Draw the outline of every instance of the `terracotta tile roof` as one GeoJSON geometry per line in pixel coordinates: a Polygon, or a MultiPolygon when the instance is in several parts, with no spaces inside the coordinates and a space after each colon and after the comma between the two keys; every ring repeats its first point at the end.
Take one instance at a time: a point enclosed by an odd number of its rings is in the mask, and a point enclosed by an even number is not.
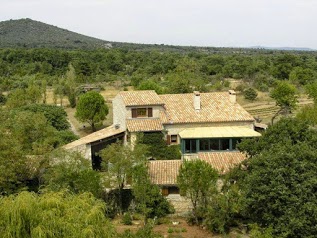
{"type": "Polygon", "coordinates": [[[238,151],[233,151],[235,152],[210,152],[198,153],[198,158],[208,163],[221,174],[227,173],[228,171],[236,165],[241,163],[243,160],[247,159],[246,155],[238,151]]]}
{"type": "Polygon", "coordinates": [[[149,161],[149,172],[150,178],[153,184],[164,185],[175,185],[177,181],[178,172],[182,162],[181,160],[157,160],[155,161],[149,161]]]}
{"type": "Polygon", "coordinates": [[[215,92],[211,93],[200,93],[201,104],[201,108],[198,112],[194,108],[194,93],[184,94],[171,94],[159,95],[162,101],[164,101],[165,105],[167,121],[163,121],[163,123],[193,123],[216,122],[246,121],[254,121],[254,118],[244,109],[237,103],[232,103],[229,98],[229,92],[215,92]]]}
{"type": "Polygon", "coordinates": [[[126,106],[137,106],[156,105],[163,105],[164,103],[154,90],[146,90],[142,91],[121,91],[119,94],[122,98],[126,106]]]}
{"type": "Polygon", "coordinates": [[[124,132],[126,131],[119,128],[117,129],[113,126],[109,126],[109,127],[102,129],[96,132],[90,134],[77,140],[63,146],[64,149],[71,149],[84,144],[88,144],[96,141],[104,139],[108,137],[113,136],[124,132]]]}
{"type": "Polygon", "coordinates": [[[132,132],[143,131],[161,131],[163,130],[163,126],[160,119],[159,118],[157,119],[127,119],[126,122],[127,127],[128,131],[132,132]]]}
{"type": "MultiPolygon", "coordinates": [[[[181,165],[183,161],[181,160],[157,160],[155,161],[149,161],[149,172],[150,178],[153,184],[162,185],[177,185],[177,178],[181,165]]],[[[208,163],[220,173],[223,174],[228,172],[230,168],[232,168],[236,165],[240,163],[247,158],[245,155],[240,152],[237,151],[233,152],[214,152],[198,153],[198,159],[204,160],[208,163]]]]}

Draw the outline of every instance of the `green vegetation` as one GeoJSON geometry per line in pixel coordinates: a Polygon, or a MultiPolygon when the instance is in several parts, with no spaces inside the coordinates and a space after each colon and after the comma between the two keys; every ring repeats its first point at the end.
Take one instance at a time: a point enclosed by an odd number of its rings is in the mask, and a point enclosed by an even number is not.
{"type": "Polygon", "coordinates": [[[205,215],[207,210],[208,204],[208,197],[216,191],[216,183],[218,176],[217,172],[211,165],[204,161],[200,160],[194,160],[192,161],[185,161],[182,165],[180,169],[179,174],[177,178],[177,183],[179,187],[182,194],[190,199],[191,203],[193,207],[193,211],[192,218],[190,218],[194,224],[199,224],[199,222],[205,215]]]}
{"type": "Polygon", "coordinates": [[[8,47],[36,48],[45,48],[76,49],[87,49],[100,48],[104,47],[107,42],[102,40],[82,35],[63,29],[50,25],[40,22],[29,19],[22,19],[18,20],[12,20],[0,22],[1,33],[0,36],[1,48],[8,47]]]}
{"type": "Polygon", "coordinates": [[[174,210],[167,200],[161,193],[159,187],[151,183],[148,172],[147,166],[143,163],[133,167],[133,191],[134,199],[136,203],[136,210],[141,213],[144,217],[146,224],[148,218],[160,218],[165,216],[174,212],[174,210]]]}
{"type": "MultiPolygon", "coordinates": [[[[193,212],[189,219],[192,223],[201,224],[214,233],[227,233],[233,227],[249,229],[250,237],[314,237],[316,233],[316,171],[317,137],[315,128],[317,124],[316,94],[317,52],[284,52],[264,50],[189,47],[112,43],[112,48],[106,49],[103,41],[89,38],[27,19],[0,23],[0,28],[6,30],[0,36],[1,47],[13,47],[0,49],[0,199],[0,232],[6,237],[159,237],[153,233],[153,219],[161,218],[174,211],[157,186],[151,184],[146,164],[147,158],[164,159],[180,159],[179,145],[167,146],[162,133],[145,133],[139,135],[135,149],[124,147],[119,143],[112,144],[99,153],[103,160],[101,172],[92,170],[89,162],[76,153],[59,150],[61,146],[78,138],[71,132],[64,108],[66,97],[70,106],[77,109],[77,118],[91,124],[92,128],[108,114],[108,109],[102,96],[95,92],[90,92],[79,95],[80,87],[84,84],[95,84],[114,83],[123,87],[133,86],[137,90],[154,90],[158,93],[191,93],[194,89],[203,92],[226,90],[232,87],[244,95],[246,99],[260,101],[263,92],[275,100],[276,106],[254,109],[253,113],[269,113],[273,115],[272,121],[282,118],[264,132],[261,138],[243,140],[238,147],[251,157],[246,162],[232,170],[227,176],[219,175],[207,164],[200,161],[185,162],[181,168],[178,180],[181,193],[191,199],[193,212]],[[115,232],[107,217],[127,211],[123,221],[128,224],[134,216],[140,216],[147,225],[135,232],[127,231],[121,234],[115,232]],[[314,101],[314,105],[307,105],[296,112],[299,95],[305,92],[314,101]],[[60,106],[46,104],[48,100],[48,92],[54,92],[54,103],[60,106]],[[124,190],[124,184],[133,184],[133,191],[124,190]],[[36,32],[27,30],[30,25],[36,32]]],[[[170,228],[169,233],[179,233],[183,231],[170,228]]]]}
{"type": "Polygon", "coordinates": [[[242,142],[240,148],[253,156],[246,163],[248,170],[243,172],[244,178],[239,182],[244,191],[245,203],[245,214],[253,221],[264,227],[273,227],[273,233],[280,237],[313,237],[316,233],[316,229],[314,225],[314,214],[316,213],[317,205],[315,197],[316,177],[316,157],[317,149],[316,145],[317,135],[316,131],[310,128],[306,122],[293,119],[282,119],[275,125],[269,128],[261,138],[242,142]],[[256,145],[255,149],[252,145],[256,145]]]}
{"type": "Polygon", "coordinates": [[[147,151],[146,155],[151,158],[158,159],[158,160],[165,159],[170,160],[179,159],[181,158],[180,147],[179,145],[170,145],[168,146],[165,139],[164,140],[164,135],[160,132],[153,132],[149,133],[139,133],[137,137],[137,144],[139,145],[143,145],[147,146],[147,151]]]}
{"type": "Polygon", "coordinates": [[[94,91],[90,91],[80,96],[77,104],[76,109],[75,117],[80,121],[89,123],[92,129],[92,131],[96,131],[95,124],[104,120],[109,111],[108,107],[105,102],[104,98],[98,93],[94,91]]]}
{"type": "Polygon", "coordinates": [[[247,88],[249,89],[245,89],[243,92],[244,96],[244,98],[248,100],[253,101],[257,98],[258,94],[255,89],[251,88],[247,88]]]}
{"type": "Polygon", "coordinates": [[[39,195],[34,193],[23,192],[17,195],[13,195],[6,197],[0,197],[0,228],[2,237],[30,238],[37,237],[95,237],[106,238],[115,237],[115,232],[109,220],[104,216],[105,208],[105,204],[98,200],[88,193],[84,193],[79,195],[75,195],[65,191],[60,192],[51,192],[39,195]]]}

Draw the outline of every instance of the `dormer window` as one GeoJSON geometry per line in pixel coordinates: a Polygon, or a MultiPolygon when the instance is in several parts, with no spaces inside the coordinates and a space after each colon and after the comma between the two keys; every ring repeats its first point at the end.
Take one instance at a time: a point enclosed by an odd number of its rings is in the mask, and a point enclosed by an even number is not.
{"type": "Polygon", "coordinates": [[[133,109],[132,110],[132,118],[140,118],[153,117],[153,109],[151,108],[135,108],[133,109]]]}

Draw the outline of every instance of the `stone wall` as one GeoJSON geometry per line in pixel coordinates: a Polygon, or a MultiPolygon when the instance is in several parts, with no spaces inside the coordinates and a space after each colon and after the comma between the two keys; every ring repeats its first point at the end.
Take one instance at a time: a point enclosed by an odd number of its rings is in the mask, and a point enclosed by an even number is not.
{"type": "Polygon", "coordinates": [[[175,216],[184,216],[188,214],[192,209],[192,206],[190,200],[178,194],[171,194],[166,197],[169,202],[174,206],[175,210],[175,216]]]}

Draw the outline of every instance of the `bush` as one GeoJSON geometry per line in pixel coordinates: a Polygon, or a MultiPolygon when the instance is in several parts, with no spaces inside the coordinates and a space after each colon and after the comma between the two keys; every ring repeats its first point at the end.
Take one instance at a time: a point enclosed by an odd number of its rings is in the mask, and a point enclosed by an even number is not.
{"type": "Polygon", "coordinates": [[[249,89],[244,90],[243,95],[244,93],[244,98],[248,100],[253,101],[257,98],[258,94],[255,89],[251,88],[247,88],[249,89]]]}
{"type": "Polygon", "coordinates": [[[106,238],[115,237],[115,233],[113,227],[104,215],[105,205],[102,201],[95,199],[90,193],[86,193],[78,195],[64,191],[62,192],[51,192],[38,195],[34,193],[24,192],[18,194],[14,196],[0,197],[0,223],[1,237],[31,238],[32,237],[102,237],[106,238]]]}
{"type": "Polygon", "coordinates": [[[122,223],[125,225],[132,225],[132,217],[130,213],[128,212],[124,214],[122,218],[122,223]]]}

